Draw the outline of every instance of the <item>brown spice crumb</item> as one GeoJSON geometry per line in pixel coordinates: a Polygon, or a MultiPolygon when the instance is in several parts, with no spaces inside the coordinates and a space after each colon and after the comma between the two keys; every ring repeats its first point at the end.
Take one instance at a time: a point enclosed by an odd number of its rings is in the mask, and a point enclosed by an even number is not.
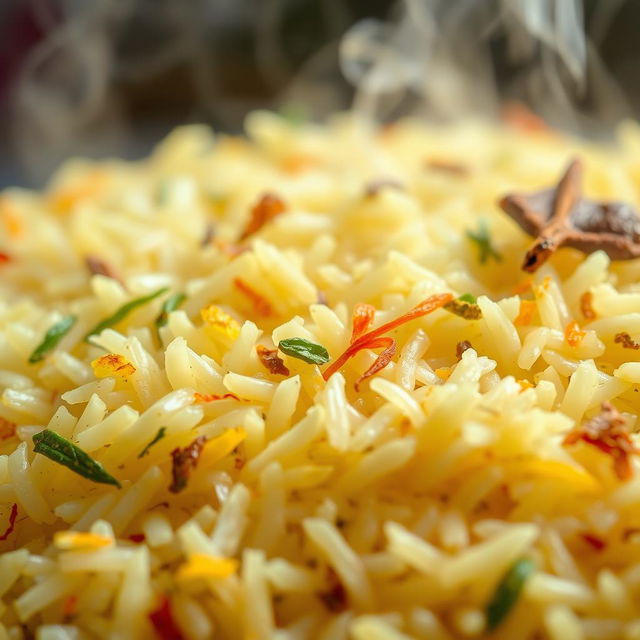
{"type": "Polygon", "coordinates": [[[196,467],[203,449],[207,441],[206,436],[199,436],[185,448],[176,448],[171,452],[172,460],[172,482],[168,489],[176,494],[186,488],[188,480],[192,472],[196,467]]]}
{"type": "Polygon", "coordinates": [[[89,271],[93,275],[101,275],[115,280],[124,286],[123,280],[114,268],[110,264],[96,256],[90,255],[85,257],[85,262],[89,271]]]}
{"type": "Polygon", "coordinates": [[[624,481],[631,478],[633,471],[631,464],[631,456],[635,453],[639,453],[630,437],[626,424],[626,420],[610,402],[604,402],[601,409],[601,413],[572,431],[566,436],[563,444],[568,445],[574,444],[581,440],[595,447],[612,457],[614,470],[619,479],[624,481]]]}
{"type": "Polygon", "coordinates": [[[200,242],[200,246],[203,248],[207,247],[211,243],[215,236],[215,228],[213,224],[207,223],[204,233],[200,242]]]}
{"type": "Polygon", "coordinates": [[[461,360],[463,353],[467,350],[473,348],[471,343],[466,340],[456,343],[456,356],[458,360],[461,360]]]}
{"type": "Polygon", "coordinates": [[[614,340],[615,343],[619,343],[623,348],[636,350],[640,349],[640,343],[632,339],[628,332],[620,332],[615,335],[614,340]]]}
{"type": "Polygon", "coordinates": [[[470,172],[468,167],[460,163],[445,160],[435,159],[427,159],[424,166],[428,169],[450,174],[450,175],[462,178],[468,176],[470,172]]]}
{"type": "Polygon", "coordinates": [[[328,575],[329,588],[325,591],[317,593],[317,595],[329,611],[333,613],[340,613],[346,610],[348,606],[348,602],[346,590],[339,580],[337,575],[333,569],[329,569],[327,573],[328,575]]]}
{"type": "Polygon", "coordinates": [[[278,355],[278,349],[270,349],[262,345],[256,345],[256,351],[261,362],[270,373],[277,375],[282,375],[289,376],[291,371],[285,366],[284,362],[278,355]]]}
{"type": "Polygon", "coordinates": [[[369,198],[374,197],[381,191],[386,188],[389,188],[402,191],[404,190],[404,185],[396,180],[389,178],[381,178],[376,180],[375,180],[368,183],[365,188],[365,197],[369,198]]]}

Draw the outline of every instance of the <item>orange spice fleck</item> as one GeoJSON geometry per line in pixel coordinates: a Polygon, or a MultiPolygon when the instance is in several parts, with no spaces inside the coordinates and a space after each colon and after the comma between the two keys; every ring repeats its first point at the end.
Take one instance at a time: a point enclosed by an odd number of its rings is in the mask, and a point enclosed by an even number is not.
{"type": "Polygon", "coordinates": [[[286,210],[286,206],[283,200],[271,193],[267,193],[261,197],[259,201],[254,206],[251,211],[251,217],[244,231],[239,239],[243,240],[257,232],[266,224],[286,210]]]}
{"type": "Polygon", "coordinates": [[[586,291],[580,298],[580,306],[581,312],[584,318],[588,320],[592,320],[596,318],[597,314],[594,309],[592,305],[593,301],[593,295],[591,291],[586,291]]]}
{"type": "Polygon", "coordinates": [[[518,316],[514,319],[514,324],[518,326],[525,326],[530,324],[534,315],[536,311],[536,303],[533,301],[525,300],[521,300],[520,304],[520,308],[518,316]]]}
{"type": "Polygon", "coordinates": [[[297,154],[293,154],[286,157],[281,161],[281,167],[284,172],[290,174],[296,174],[304,172],[314,167],[318,166],[319,162],[318,158],[307,154],[299,153],[297,154]]]}
{"type": "Polygon", "coordinates": [[[580,345],[586,335],[586,331],[580,329],[579,325],[576,321],[572,321],[567,324],[565,331],[565,338],[570,347],[576,347],[580,345]]]}
{"type": "Polygon", "coordinates": [[[21,212],[17,208],[7,197],[0,197],[0,216],[2,217],[8,235],[12,238],[17,238],[23,235],[25,229],[21,212]]]}
{"type": "Polygon", "coordinates": [[[0,264],[5,264],[10,262],[11,261],[11,257],[6,253],[2,252],[0,252],[0,264]]]}
{"type": "Polygon", "coordinates": [[[534,113],[522,103],[515,101],[507,101],[502,105],[501,114],[503,122],[510,127],[519,131],[526,133],[551,133],[551,129],[544,120],[534,113]]]}
{"type": "Polygon", "coordinates": [[[75,614],[77,607],[78,599],[78,595],[70,595],[64,600],[62,608],[62,616],[63,620],[67,621],[75,614]]]}
{"type": "Polygon", "coordinates": [[[213,244],[221,253],[231,258],[235,258],[245,252],[250,250],[250,247],[231,243],[220,239],[214,239],[213,244]]]}
{"type": "Polygon", "coordinates": [[[514,286],[513,290],[513,294],[520,295],[527,292],[531,290],[533,283],[531,279],[525,279],[514,286]]]}
{"type": "Polygon", "coordinates": [[[16,423],[8,421],[8,420],[0,416],[0,441],[5,440],[11,438],[15,435],[17,426],[16,423]]]}
{"type": "Polygon", "coordinates": [[[267,299],[252,288],[240,278],[235,278],[233,282],[234,286],[248,298],[252,303],[256,313],[264,317],[273,316],[273,311],[271,305],[267,299]]]}
{"type": "Polygon", "coordinates": [[[399,436],[403,437],[407,436],[412,430],[412,425],[410,421],[406,419],[403,419],[401,423],[398,426],[399,436]]]}
{"type": "Polygon", "coordinates": [[[107,354],[92,361],[91,365],[95,376],[99,378],[103,378],[111,376],[116,376],[120,378],[127,378],[136,372],[135,366],[120,354],[107,354]]]}

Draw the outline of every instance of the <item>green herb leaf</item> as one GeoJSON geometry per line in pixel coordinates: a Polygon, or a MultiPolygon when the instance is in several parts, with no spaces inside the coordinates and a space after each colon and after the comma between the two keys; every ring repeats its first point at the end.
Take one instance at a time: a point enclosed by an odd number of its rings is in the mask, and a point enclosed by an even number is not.
{"type": "Polygon", "coordinates": [[[498,262],[502,262],[502,255],[492,246],[489,228],[485,219],[481,218],[478,223],[477,231],[467,230],[466,234],[468,238],[477,244],[479,252],[479,260],[483,265],[490,258],[492,258],[498,262]]]}
{"type": "Polygon", "coordinates": [[[329,361],[330,357],[325,347],[321,345],[311,342],[303,338],[296,337],[288,339],[281,340],[278,345],[278,349],[285,354],[302,360],[310,364],[323,364],[329,361]]]}
{"type": "Polygon", "coordinates": [[[114,485],[120,488],[121,486],[117,479],[110,475],[99,462],[95,460],[85,452],[70,441],[52,430],[46,429],[33,436],[34,452],[39,453],[59,464],[84,477],[95,482],[114,485]]]}
{"type": "Polygon", "coordinates": [[[105,329],[113,326],[119,323],[128,315],[137,308],[146,304],[166,292],[168,288],[164,287],[148,295],[135,299],[123,305],[113,314],[99,323],[85,335],[84,340],[87,341],[92,336],[101,332],[105,329]]]}
{"type": "Polygon", "coordinates": [[[158,205],[163,205],[168,202],[171,189],[171,185],[172,181],[170,178],[165,178],[158,182],[156,196],[158,205]]]}
{"type": "Polygon", "coordinates": [[[293,126],[300,126],[309,120],[309,113],[307,107],[300,103],[285,103],[280,108],[278,112],[281,117],[293,126]]]}
{"type": "Polygon", "coordinates": [[[148,454],[151,447],[163,438],[165,437],[166,431],[166,427],[162,426],[154,437],[143,449],[138,456],[139,459],[143,457],[148,454]]]}
{"type": "Polygon", "coordinates": [[[475,320],[482,317],[482,312],[479,306],[476,302],[476,298],[471,294],[467,293],[451,301],[444,305],[444,308],[450,312],[455,314],[468,320],[475,320]]]}
{"type": "Polygon", "coordinates": [[[43,340],[30,355],[28,362],[33,364],[40,361],[52,350],[56,347],[59,342],[68,332],[75,323],[77,319],[74,315],[68,315],[48,329],[43,340]]]}
{"type": "Polygon", "coordinates": [[[536,567],[532,560],[525,558],[520,558],[512,565],[503,577],[496,589],[492,598],[486,607],[485,611],[487,623],[487,629],[490,631],[494,630],[504,619],[509,613],[517,601],[524,585],[529,576],[534,572],[536,567]]]}
{"type": "Polygon", "coordinates": [[[176,293],[169,297],[163,304],[160,313],[155,322],[156,326],[158,329],[167,324],[169,313],[177,309],[184,301],[187,296],[183,293],[176,293]]]}

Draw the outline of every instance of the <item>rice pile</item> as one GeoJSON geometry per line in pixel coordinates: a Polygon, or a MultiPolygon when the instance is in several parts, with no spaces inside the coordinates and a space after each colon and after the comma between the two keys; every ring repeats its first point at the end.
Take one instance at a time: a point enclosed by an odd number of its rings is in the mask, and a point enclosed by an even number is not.
{"type": "Polygon", "coordinates": [[[519,132],[471,122],[436,128],[407,120],[372,133],[353,117],[337,117],[324,126],[293,124],[271,113],[253,113],[247,120],[248,139],[218,135],[198,126],[177,129],[143,163],[69,161],[44,193],[10,189],[0,199],[0,575],[0,639],[66,640],[87,638],[388,640],[469,638],[640,639],[640,465],[632,455],[630,478],[620,478],[610,455],[586,442],[562,443],[572,429],[599,414],[603,402],[611,401],[634,431],[639,410],[640,352],[614,341],[620,331],[640,340],[640,261],[611,262],[605,254],[562,249],[531,278],[519,268],[531,240],[495,204],[504,193],[552,186],[573,154],[583,159],[588,195],[639,203],[640,128],[624,124],[616,148],[599,148],[547,132],[519,132]],[[331,363],[351,344],[353,309],[375,306],[374,328],[401,316],[423,300],[444,293],[475,295],[482,317],[464,319],[442,307],[391,329],[398,350],[384,369],[353,386],[390,340],[360,351],[325,382],[326,367],[278,351],[286,372],[270,373],[259,354],[293,337],[327,348],[331,363]],[[97,482],[32,449],[45,428],[74,443],[121,485],[97,482]],[[71,314],[77,321],[40,360],[28,362],[48,331],[71,314]],[[84,341],[86,334],[130,301],[144,301],[84,341]],[[176,488],[172,452],[193,456],[176,488]],[[468,232],[488,236],[492,249],[486,256],[468,232]],[[172,295],[175,308],[156,326],[163,305],[172,295]],[[268,213],[263,226],[251,222],[257,205],[268,213]]]}

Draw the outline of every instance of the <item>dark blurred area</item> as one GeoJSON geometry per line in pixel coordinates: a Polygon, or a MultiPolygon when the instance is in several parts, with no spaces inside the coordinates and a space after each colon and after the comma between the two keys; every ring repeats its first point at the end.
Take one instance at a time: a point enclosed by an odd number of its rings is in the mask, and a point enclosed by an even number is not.
{"type": "MultiPolygon", "coordinates": [[[[142,157],[171,128],[182,123],[205,122],[225,131],[240,131],[245,113],[254,108],[279,108],[293,99],[314,117],[349,106],[354,90],[340,75],[338,53],[340,39],[350,27],[365,17],[387,18],[394,4],[383,0],[65,0],[0,0],[0,187],[11,185],[40,186],[57,164],[69,155],[142,157]]],[[[640,114],[640,90],[636,79],[640,62],[640,40],[637,33],[640,22],[640,0],[584,0],[585,24],[605,68],[625,96],[633,116],[640,114]]],[[[509,86],[508,78],[518,71],[507,61],[504,42],[498,33],[489,43],[498,85],[509,86]]],[[[589,94],[582,97],[588,110],[589,94]]]]}

